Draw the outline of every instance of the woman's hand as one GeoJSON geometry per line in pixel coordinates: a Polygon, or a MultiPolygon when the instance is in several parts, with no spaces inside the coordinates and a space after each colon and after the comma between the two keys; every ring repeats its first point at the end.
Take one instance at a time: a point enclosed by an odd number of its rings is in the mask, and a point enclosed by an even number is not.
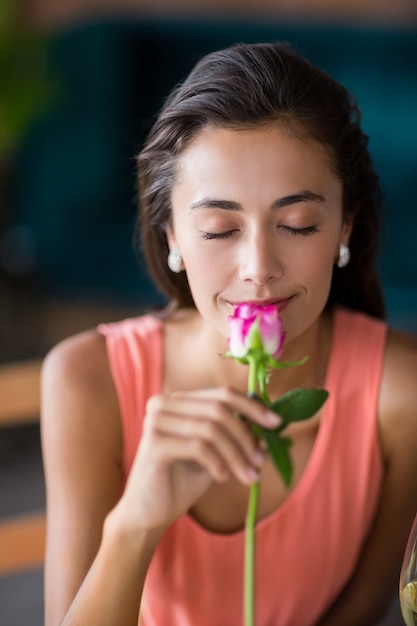
{"type": "Polygon", "coordinates": [[[248,487],[257,480],[264,455],[255,440],[248,425],[238,417],[243,414],[248,420],[268,428],[275,428],[281,420],[259,403],[225,387],[205,390],[153,396],[148,402],[142,437],[125,492],[120,505],[135,527],[142,530],[150,530],[167,526],[187,511],[203,494],[213,481],[221,483],[232,477],[248,487]]]}

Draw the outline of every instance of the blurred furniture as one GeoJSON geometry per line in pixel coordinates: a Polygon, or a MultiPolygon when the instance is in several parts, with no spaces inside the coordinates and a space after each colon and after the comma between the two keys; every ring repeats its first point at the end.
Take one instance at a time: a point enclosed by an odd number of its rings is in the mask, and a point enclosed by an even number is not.
{"type": "MultiPolygon", "coordinates": [[[[44,511],[35,511],[16,515],[0,517],[0,576],[9,575],[41,567],[43,563],[45,542],[45,516],[44,511]]],[[[32,360],[0,365],[0,428],[8,428],[18,425],[22,425],[39,420],[40,402],[40,376],[41,364],[40,360],[32,360]]]]}
{"type": "Polygon", "coordinates": [[[21,518],[0,522],[0,575],[11,574],[34,569],[42,566],[44,558],[45,538],[45,516],[43,513],[27,515],[21,518]]]}
{"type": "Polygon", "coordinates": [[[35,420],[39,421],[40,399],[40,375],[41,363],[39,359],[34,359],[0,365],[0,427],[8,426],[20,423],[24,423],[35,420]]]}

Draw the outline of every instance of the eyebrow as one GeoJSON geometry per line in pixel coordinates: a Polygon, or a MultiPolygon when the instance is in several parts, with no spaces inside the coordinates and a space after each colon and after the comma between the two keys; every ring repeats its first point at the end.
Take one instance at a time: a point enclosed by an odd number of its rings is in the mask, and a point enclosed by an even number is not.
{"type": "MultiPolygon", "coordinates": [[[[272,209],[277,209],[303,202],[315,202],[321,204],[326,202],[325,196],[309,191],[304,191],[299,193],[280,198],[274,201],[271,206],[272,209]]],[[[242,206],[237,202],[212,198],[203,198],[202,200],[192,203],[190,208],[193,210],[198,209],[204,209],[208,208],[221,209],[231,211],[243,211],[242,206]]]]}

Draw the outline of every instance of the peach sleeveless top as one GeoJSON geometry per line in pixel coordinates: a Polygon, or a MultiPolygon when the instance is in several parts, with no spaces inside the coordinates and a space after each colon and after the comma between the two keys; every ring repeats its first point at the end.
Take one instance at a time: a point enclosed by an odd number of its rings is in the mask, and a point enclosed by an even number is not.
{"type": "MultiPolygon", "coordinates": [[[[377,434],[377,407],[386,331],[385,323],[357,313],[338,308],[335,312],[334,332],[326,382],[330,396],[323,410],[318,434],[306,468],[299,482],[283,504],[273,513],[259,522],[256,531],[256,622],[257,626],[309,626],[314,625],[339,594],[353,572],[376,511],[383,475],[380,447],[377,434]]],[[[157,548],[148,572],[142,602],[140,626],[241,626],[243,622],[242,578],[244,550],[244,531],[224,535],[208,532],[186,514],[168,528],[157,548]]],[[[98,327],[106,338],[109,361],[120,404],[124,436],[124,465],[127,476],[140,440],[146,399],[161,390],[163,362],[163,327],[160,321],[150,315],[98,327]]]]}

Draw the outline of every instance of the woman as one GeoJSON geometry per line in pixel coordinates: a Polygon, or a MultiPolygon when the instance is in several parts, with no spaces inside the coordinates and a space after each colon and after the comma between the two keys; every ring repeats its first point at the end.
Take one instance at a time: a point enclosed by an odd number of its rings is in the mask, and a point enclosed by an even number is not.
{"type": "Polygon", "coordinates": [[[64,341],[46,357],[43,375],[43,442],[48,498],[48,533],[46,563],[46,625],[113,624],[234,626],[242,623],[243,530],[249,486],[260,479],[257,536],[257,626],[364,625],[376,624],[397,587],[400,564],[417,503],[417,395],[415,383],[417,340],[386,327],[381,286],[375,269],[380,193],[357,109],[344,88],[282,44],[238,45],[205,57],[167,100],[138,159],[142,245],[155,282],[171,302],[164,315],[142,317],[100,327],[64,341]],[[228,318],[240,302],[277,306],[287,332],[282,360],[297,360],[308,355],[306,365],[272,372],[268,391],[274,400],[293,387],[326,387],[331,394],[323,409],[310,420],[290,425],[285,431],[292,439],[293,483],[287,488],[239,415],[272,429],[281,419],[247,396],[247,366],[219,356],[227,351],[228,318]]]}

